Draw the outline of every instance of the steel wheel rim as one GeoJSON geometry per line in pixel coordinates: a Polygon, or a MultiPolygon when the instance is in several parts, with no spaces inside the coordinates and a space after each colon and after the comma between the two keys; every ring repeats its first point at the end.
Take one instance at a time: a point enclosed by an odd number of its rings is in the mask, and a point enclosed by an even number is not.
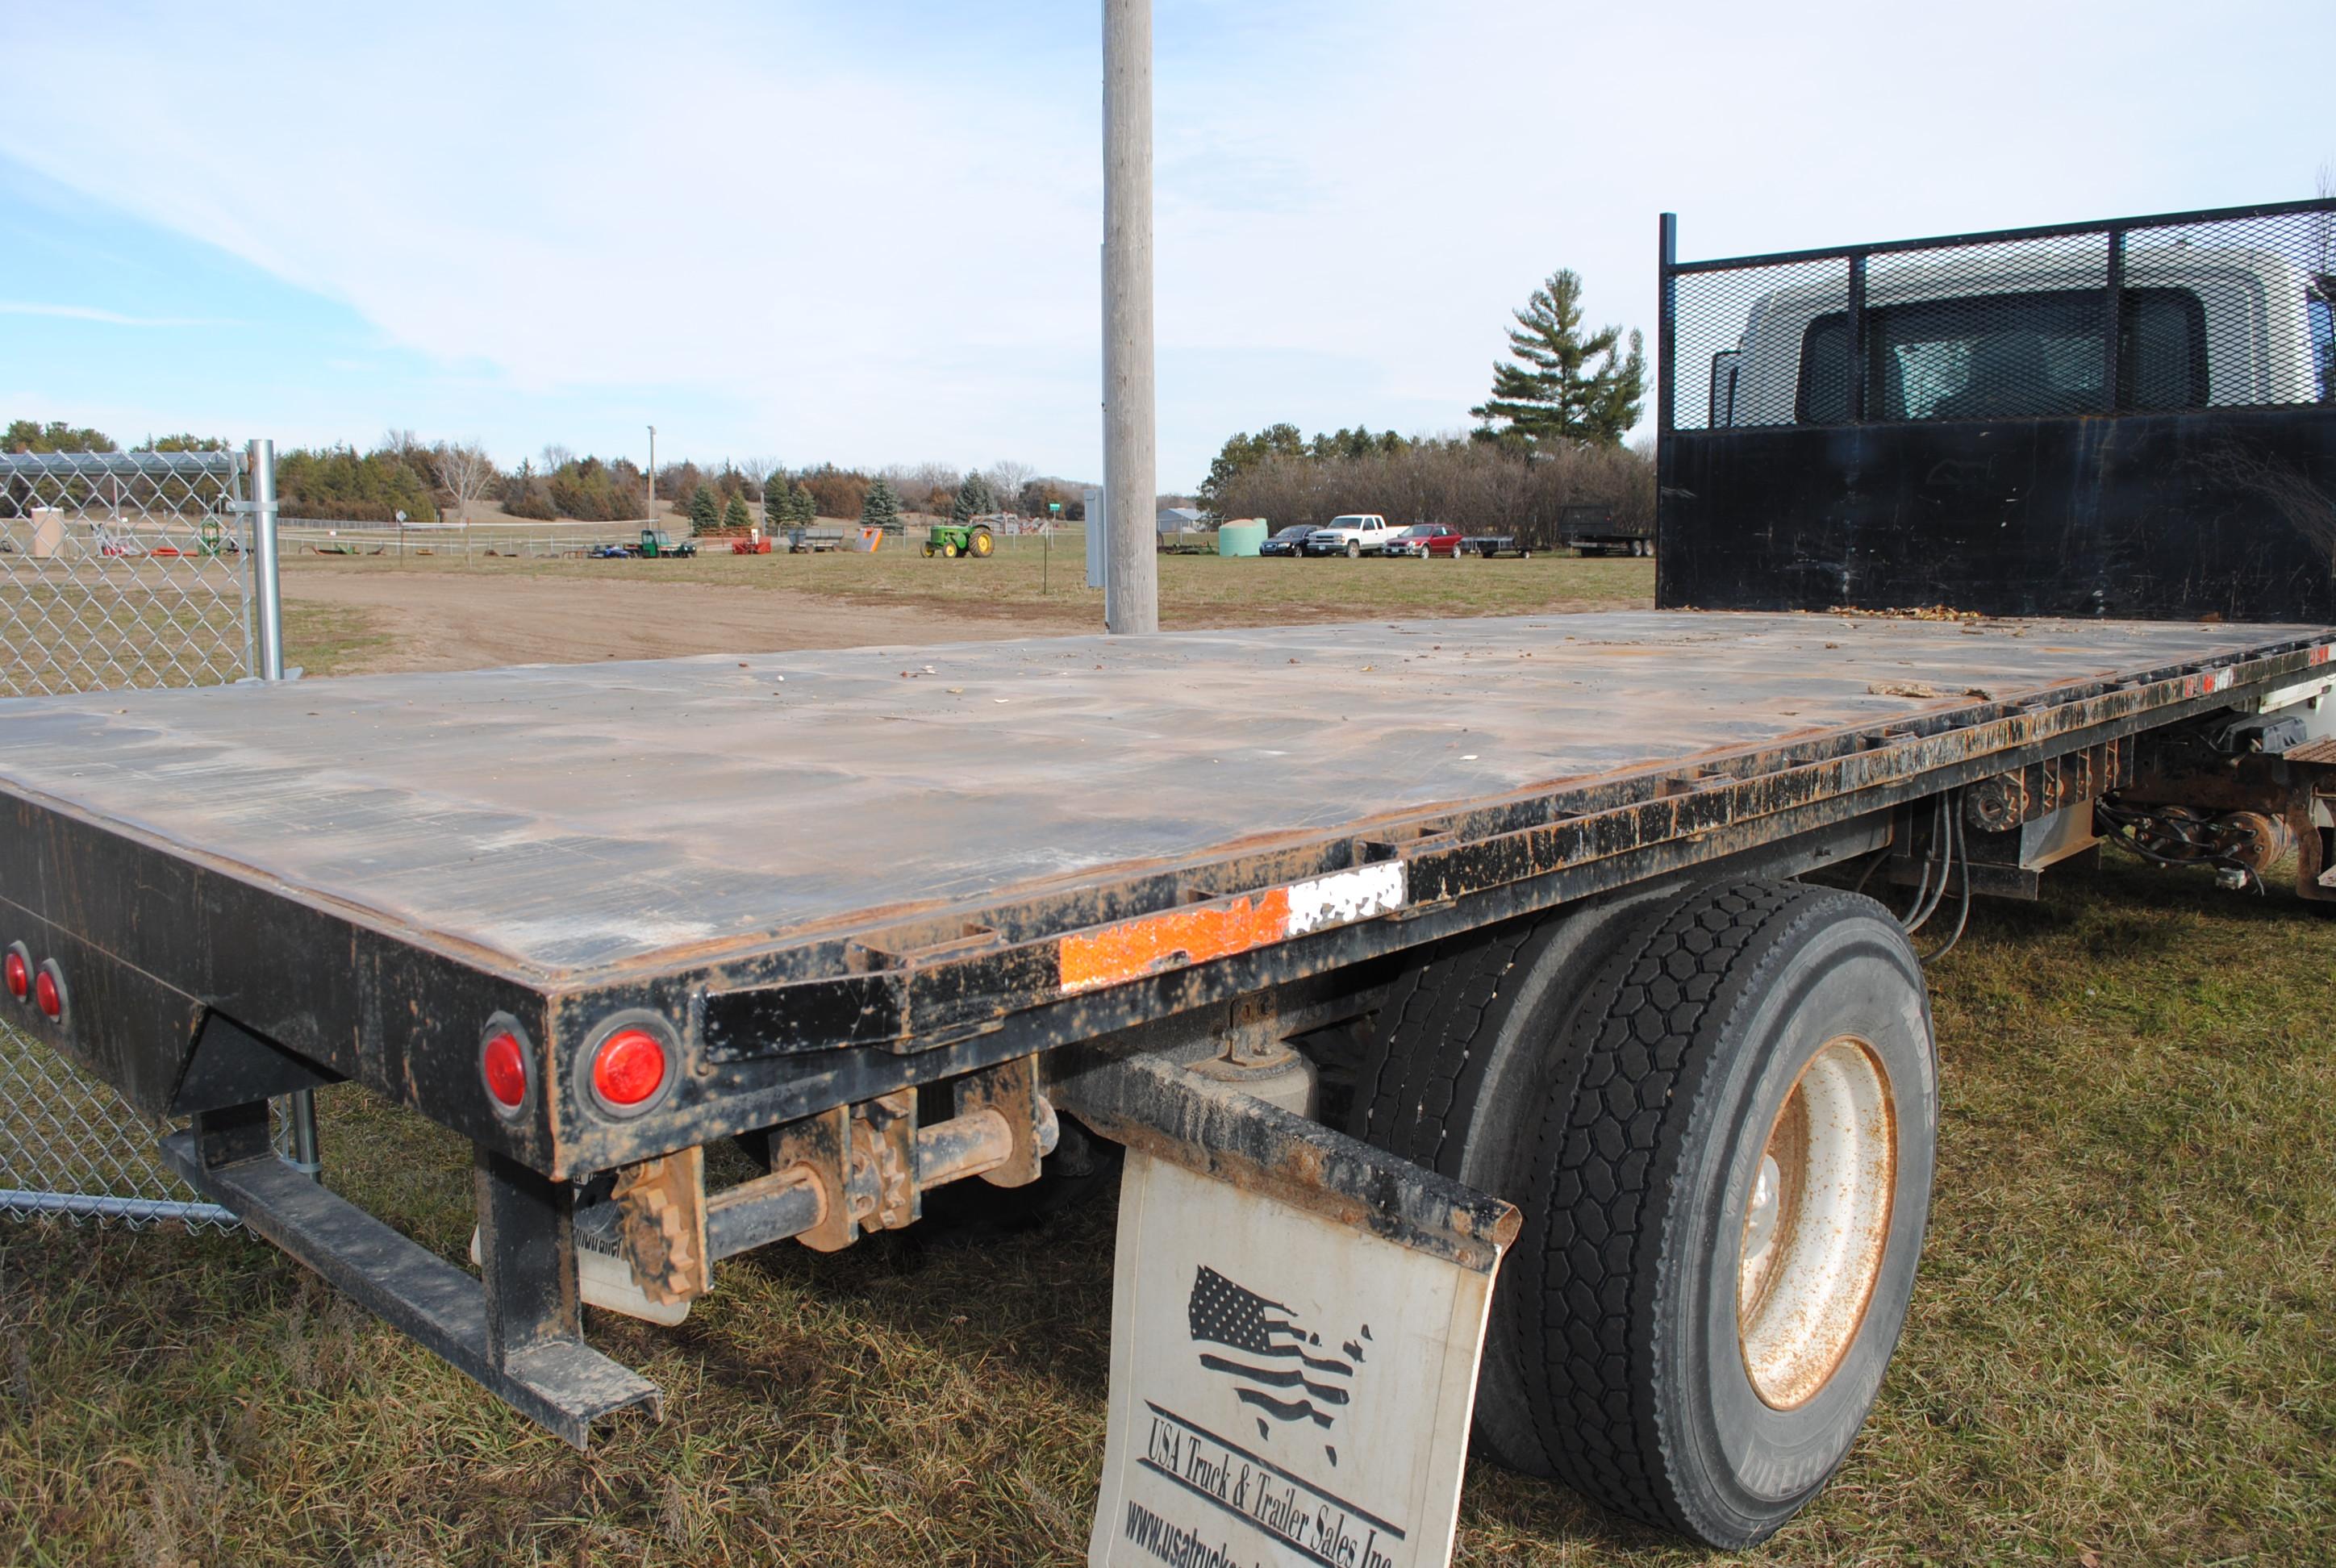
{"type": "Polygon", "coordinates": [[[1739,1233],[1737,1321],[1743,1364],[1755,1393],[1772,1408],[1790,1409],[1808,1401],[1824,1387],[1854,1343],[1878,1281],[1888,1238],[1897,1166],[1894,1105],[1887,1075],[1867,1042],[1842,1036],[1822,1045],[1804,1065],[1769,1130],[1747,1194],[1739,1233]]]}

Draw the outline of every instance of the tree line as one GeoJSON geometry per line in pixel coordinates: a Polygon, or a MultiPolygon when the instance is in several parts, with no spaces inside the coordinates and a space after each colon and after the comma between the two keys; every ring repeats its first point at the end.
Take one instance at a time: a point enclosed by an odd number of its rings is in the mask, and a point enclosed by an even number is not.
{"type": "MultiPolygon", "coordinates": [[[[649,517],[649,476],[629,458],[603,459],[555,445],[509,471],[498,467],[476,442],[423,442],[410,430],[392,429],[366,451],[352,445],[290,449],[277,455],[278,506],[287,516],[358,522],[467,521],[472,509],[492,499],[507,516],[540,521],[628,521],[649,517]]],[[[693,531],[803,525],[819,517],[899,519],[917,511],[959,519],[1003,511],[1076,521],[1084,517],[1079,487],[1008,460],[972,472],[931,463],[868,471],[822,463],[792,469],[774,460],[756,458],[709,466],[685,460],[662,464],[655,476],[657,499],[687,515],[693,531]]],[[[0,451],[14,453],[114,453],[122,449],[112,437],[93,428],[19,419],[0,433],[0,451]]],[[[225,450],[219,439],[177,434],[146,440],[133,451],[225,450]]]]}
{"type": "Polygon", "coordinates": [[[1260,517],[1275,525],[1324,525],[1335,515],[1375,511],[1396,522],[1445,521],[1467,532],[1514,534],[1533,549],[1554,549],[1570,507],[1597,506],[1627,531],[1652,522],[1655,472],[1649,456],[1624,447],[1589,443],[1529,453],[1460,436],[1404,439],[1398,445],[1363,453],[1275,453],[1240,467],[1202,498],[1219,517],[1260,517]]]}
{"type": "Polygon", "coordinates": [[[1642,412],[1645,372],[1642,338],[1616,326],[1584,329],[1578,275],[1561,268],[1533,291],[1508,330],[1510,358],[1494,365],[1490,396],[1469,413],[1479,422],[1465,434],[1410,437],[1362,425],[1309,438],[1286,422],[1230,437],[1212,464],[1199,499],[1218,518],[1260,516],[1278,525],[1320,524],[1343,512],[1377,512],[1401,522],[1445,521],[1468,531],[1514,533],[1537,549],[1553,546],[1569,508],[1597,507],[1626,529],[1651,522],[1655,492],[1651,455],[1623,445],[1642,412]]]}

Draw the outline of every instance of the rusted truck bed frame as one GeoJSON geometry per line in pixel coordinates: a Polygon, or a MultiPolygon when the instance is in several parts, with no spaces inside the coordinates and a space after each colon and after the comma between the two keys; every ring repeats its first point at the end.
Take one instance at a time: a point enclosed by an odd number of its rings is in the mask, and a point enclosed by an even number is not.
{"type": "MultiPolygon", "coordinates": [[[[49,1036],[155,1115],[182,1108],[198,1033],[224,1026],[289,1054],[276,1077],[240,1056],[247,1100],[312,1074],[355,1079],[459,1132],[478,1146],[490,1283],[482,1308],[453,1269],[424,1288],[384,1262],[335,1277],[574,1440],[593,1414],[655,1393],[584,1350],[530,1383],[510,1368],[527,1323],[573,1324],[574,1301],[544,1301],[544,1258],[498,1265],[495,1251],[565,1246],[557,1183],[1141,1026],[1589,895],[1776,846],[1805,845],[1942,791],[2130,737],[2325,672],[2336,631],[2321,627],[1885,618],[1669,611],[1319,627],[530,668],[0,703],[0,938],[58,958],[73,999],[49,1036]],[[668,1021],[686,1066],[656,1109],[621,1121],[593,1112],[573,1068],[591,1030],[628,1008],[668,1021]],[[514,1019],[548,1063],[526,1115],[498,1117],[479,1086],[482,1027],[514,1019]]],[[[346,1213],[291,1212],[288,1189],[225,1194],[304,1259],[389,1246],[346,1213]]],[[[249,1127],[198,1128],[231,1154],[249,1127]]]]}

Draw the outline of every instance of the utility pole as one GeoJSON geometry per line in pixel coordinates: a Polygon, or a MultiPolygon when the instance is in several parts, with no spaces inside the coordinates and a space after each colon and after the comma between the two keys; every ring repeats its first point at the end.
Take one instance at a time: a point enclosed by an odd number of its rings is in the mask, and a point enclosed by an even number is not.
{"type": "Polygon", "coordinates": [[[647,485],[648,521],[651,527],[656,526],[657,518],[655,493],[656,465],[655,461],[655,443],[656,427],[652,424],[647,426],[648,437],[648,468],[647,473],[647,485]]]}
{"type": "MultiPolygon", "coordinates": [[[[287,677],[284,656],[278,551],[278,512],[273,440],[253,440],[247,448],[247,470],[251,484],[252,550],[257,620],[255,640],[261,681],[282,682],[287,677]]],[[[288,1106],[295,1166],[314,1180],[319,1179],[320,1163],[313,1089],[292,1090],[288,1106]]]]}
{"type": "Polygon", "coordinates": [[[1125,635],[1158,630],[1156,537],[1156,442],[1154,394],[1151,0],[1103,0],[1105,184],[1103,310],[1105,511],[1110,537],[1106,560],[1105,614],[1107,631],[1125,635]]]}

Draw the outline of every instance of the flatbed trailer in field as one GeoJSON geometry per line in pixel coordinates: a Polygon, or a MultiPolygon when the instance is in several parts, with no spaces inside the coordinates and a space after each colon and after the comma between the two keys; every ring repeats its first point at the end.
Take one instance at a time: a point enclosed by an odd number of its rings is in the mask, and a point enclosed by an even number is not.
{"type": "MultiPolygon", "coordinates": [[[[2336,490],[2336,357],[2316,404],[2309,351],[2336,289],[2253,241],[2154,249],[2137,219],[2109,226],[2098,291],[2062,287],[2077,267],[1875,268],[1907,247],[1679,266],[1664,225],[1659,609],[715,657],[0,702],[0,1008],[178,1130],[164,1153],[207,1195],[569,1442],[658,1390],[584,1342],[579,1299],[668,1321],[714,1287],[716,1261],[789,1237],[823,1251],[917,1221],[927,1192],[954,1181],[1031,1185],[1075,1126],[1124,1146],[1109,1433],[1092,1560],[1426,1564],[1446,1560],[1467,1446],[1712,1544],[1757,1542],[1820,1491],[1863,1425],[1906,1313],[1928,1209],[1939,1097],[1923,964],[1956,941],[1975,894],[2019,896],[2105,839],[2253,888],[2291,862],[2299,904],[2336,911],[2336,557],[2312,509],[2336,490]],[[480,1277],[396,1234],[273,1153],[269,1098],[352,1079],[473,1144],[480,1277]],[[2218,336],[2216,272],[2185,318],[2177,297],[2214,260],[2290,316],[2279,356],[2218,336]],[[2132,418],[2188,453],[2180,474],[2135,472],[2109,422],[2132,418]],[[1710,345],[1699,429],[1673,417],[1680,333],[1710,345]],[[1811,501],[1806,518],[1743,500],[1780,473],[1811,501]],[[1976,374],[2049,329],[2026,381],[1976,374]],[[1723,299],[1718,328],[1679,315],[1683,278],[1723,299]],[[2118,358],[2117,322],[2161,313],[2148,350],[2118,358]],[[2257,404],[2205,404],[2252,364],[2257,404]],[[1967,541],[1925,565],[1925,529],[1967,541]],[[2155,619],[2098,614],[2132,593],[2155,619]]],[[[2323,202],[2224,215],[2241,225],[2336,218],[2323,202]]],[[[1938,242],[2061,245],[2061,229],[1938,242]]]]}
{"type": "MultiPolygon", "coordinates": [[[[2006,821],[2017,863],[2018,823],[2127,781],[2146,734],[2336,679],[2330,628],[1620,612],[719,657],[34,700],[0,706],[0,935],[57,979],[60,1017],[23,1007],[24,1021],[119,1086],[142,1112],[195,1118],[173,1146],[198,1184],[528,1411],[579,1441],[592,1417],[655,1391],[556,1330],[496,1347],[490,1326],[559,1290],[559,1249],[521,1243],[567,1218],[561,1188],[736,1136],[804,1142],[917,1086],[970,1083],[1006,1109],[998,1150],[1040,1139],[1059,1047],[1097,1055],[1227,1034],[1228,1007],[1248,1006],[1271,1038],[1358,1016],[1421,952],[1623,891],[1806,871],[1909,841],[1910,807],[1993,781],[2029,781],[2006,821]],[[351,1078],[461,1133],[479,1148],[487,1293],[274,1161],[249,1159],[267,1095],[351,1078]],[[647,1028],[672,1060],[642,1105],[600,1098],[591,1060],[617,1027],[647,1028]],[[525,1088],[505,1107],[482,1076],[482,1039],[520,1040],[525,1088]]],[[[822,1210],[816,1159],[807,1180],[673,1198],[714,1255],[812,1229],[822,1210]]],[[[704,1256],[671,1267],[670,1295],[705,1288],[704,1256]]],[[[850,1158],[840,1156],[824,1213],[850,1204],[850,1158]]]]}

